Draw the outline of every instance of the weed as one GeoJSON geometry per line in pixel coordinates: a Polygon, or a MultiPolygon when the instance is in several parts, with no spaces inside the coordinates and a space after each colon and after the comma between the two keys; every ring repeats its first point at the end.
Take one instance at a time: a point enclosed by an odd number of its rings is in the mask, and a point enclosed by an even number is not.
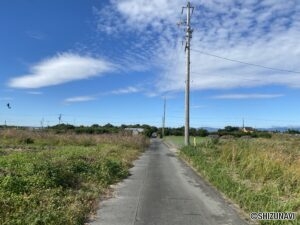
{"type": "MultiPolygon", "coordinates": [[[[215,143],[210,140],[204,142],[196,147],[185,147],[181,149],[181,156],[192,163],[195,168],[220,190],[234,200],[244,209],[248,212],[262,211],[266,212],[283,211],[287,211],[300,213],[300,140],[297,138],[287,138],[283,135],[276,135],[270,139],[231,139],[221,140],[215,143]]],[[[285,224],[285,221],[275,221],[274,223],[269,221],[267,224],[285,224]]],[[[289,224],[300,224],[299,219],[289,224]]],[[[266,224],[266,222],[262,220],[261,224],[266,224]]]]}
{"type": "Polygon", "coordinates": [[[142,137],[123,136],[118,134],[112,135],[78,135],[72,134],[60,135],[52,133],[22,131],[16,130],[5,130],[0,133],[2,147],[0,157],[0,225],[21,225],[32,224],[63,225],[84,224],[96,201],[109,185],[127,176],[132,162],[147,144],[147,140],[142,137]],[[12,147],[6,150],[3,143],[12,147]],[[28,150],[27,145],[31,146],[28,150]]]}

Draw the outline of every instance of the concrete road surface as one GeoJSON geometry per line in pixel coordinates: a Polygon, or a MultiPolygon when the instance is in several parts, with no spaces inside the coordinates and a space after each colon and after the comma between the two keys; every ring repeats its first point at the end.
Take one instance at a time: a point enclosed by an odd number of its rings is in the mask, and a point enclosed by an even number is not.
{"type": "Polygon", "coordinates": [[[135,162],[135,166],[131,170],[131,176],[123,182],[117,185],[115,193],[113,198],[100,202],[99,209],[96,216],[90,225],[226,225],[232,224],[237,225],[248,224],[242,220],[230,205],[224,201],[220,195],[205,182],[191,169],[180,160],[177,159],[167,146],[158,140],[152,140],[149,149],[135,162]]]}

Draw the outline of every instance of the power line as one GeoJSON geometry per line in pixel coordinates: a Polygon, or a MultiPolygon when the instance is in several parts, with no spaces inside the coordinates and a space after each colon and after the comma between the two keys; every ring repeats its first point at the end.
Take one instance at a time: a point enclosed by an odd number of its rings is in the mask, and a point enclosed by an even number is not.
{"type": "MultiPolygon", "coordinates": [[[[239,77],[239,80],[250,81],[254,82],[258,82],[263,81],[262,79],[250,78],[239,77]]],[[[202,75],[204,74],[202,73],[200,73],[192,71],[191,74],[202,75]]],[[[225,75],[222,75],[218,77],[225,78],[227,77],[225,75]]],[[[192,82],[193,84],[193,79],[192,82]]]]}
{"type": "Polygon", "coordinates": [[[191,49],[192,51],[197,52],[201,54],[217,58],[224,60],[225,60],[242,64],[250,66],[258,67],[275,71],[286,72],[291,73],[295,73],[300,74],[300,71],[287,70],[283,69],[270,67],[262,65],[246,62],[238,60],[225,57],[209,53],[194,49],[191,49]]]}

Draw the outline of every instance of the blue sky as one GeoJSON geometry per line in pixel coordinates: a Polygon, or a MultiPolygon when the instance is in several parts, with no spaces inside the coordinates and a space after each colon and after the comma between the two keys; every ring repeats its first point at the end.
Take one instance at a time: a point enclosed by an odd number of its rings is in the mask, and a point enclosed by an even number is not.
{"type": "MultiPolygon", "coordinates": [[[[1,0],[0,5],[0,124],[40,126],[57,124],[60,113],[63,122],[78,125],[105,124],[146,124],[161,126],[163,111],[163,98],[167,98],[166,125],[171,127],[184,126],[185,52],[182,43],[184,36],[184,27],[178,27],[177,22],[185,20],[185,15],[181,15],[181,9],[187,2],[182,0],[63,0],[1,0]],[[5,107],[9,101],[11,109],[5,107]]],[[[191,56],[191,127],[223,127],[227,125],[240,126],[244,118],[246,126],[261,127],[284,126],[300,126],[300,71],[299,65],[300,51],[300,5],[298,0],[245,0],[200,0],[191,2],[195,8],[192,18],[193,34],[191,56]],[[229,61],[216,56],[279,69],[275,70],[229,61]]]]}

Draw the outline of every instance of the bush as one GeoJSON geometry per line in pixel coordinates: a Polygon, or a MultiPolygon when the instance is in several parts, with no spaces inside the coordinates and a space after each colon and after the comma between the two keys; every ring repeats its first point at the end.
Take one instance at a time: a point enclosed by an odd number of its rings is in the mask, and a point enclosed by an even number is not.
{"type": "Polygon", "coordinates": [[[23,139],[22,139],[18,142],[21,144],[33,144],[34,142],[34,140],[32,138],[28,137],[23,139]]]}
{"type": "MultiPolygon", "coordinates": [[[[135,159],[139,153],[146,145],[146,139],[141,137],[123,136],[116,135],[104,136],[93,136],[61,135],[42,133],[28,133],[26,130],[26,135],[30,134],[33,136],[25,136],[36,140],[31,144],[36,147],[34,150],[28,150],[20,151],[20,144],[18,144],[18,150],[5,150],[5,154],[0,155],[0,225],[30,225],[35,224],[60,225],[82,225],[95,205],[95,201],[99,198],[100,194],[111,184],[123,178],[129,174],[128,170],[131,165],[131,161],[135,159]],[[51,148],[39,148],[40,144],[47,145],[51,145],[51,148]]],[[[14,144],[13,135],[23,136],[24,132],[10,132],[6,137],[9,142],[14,144]]],[[[23,146],[27,145],[23,142],[23,146]]]]}

